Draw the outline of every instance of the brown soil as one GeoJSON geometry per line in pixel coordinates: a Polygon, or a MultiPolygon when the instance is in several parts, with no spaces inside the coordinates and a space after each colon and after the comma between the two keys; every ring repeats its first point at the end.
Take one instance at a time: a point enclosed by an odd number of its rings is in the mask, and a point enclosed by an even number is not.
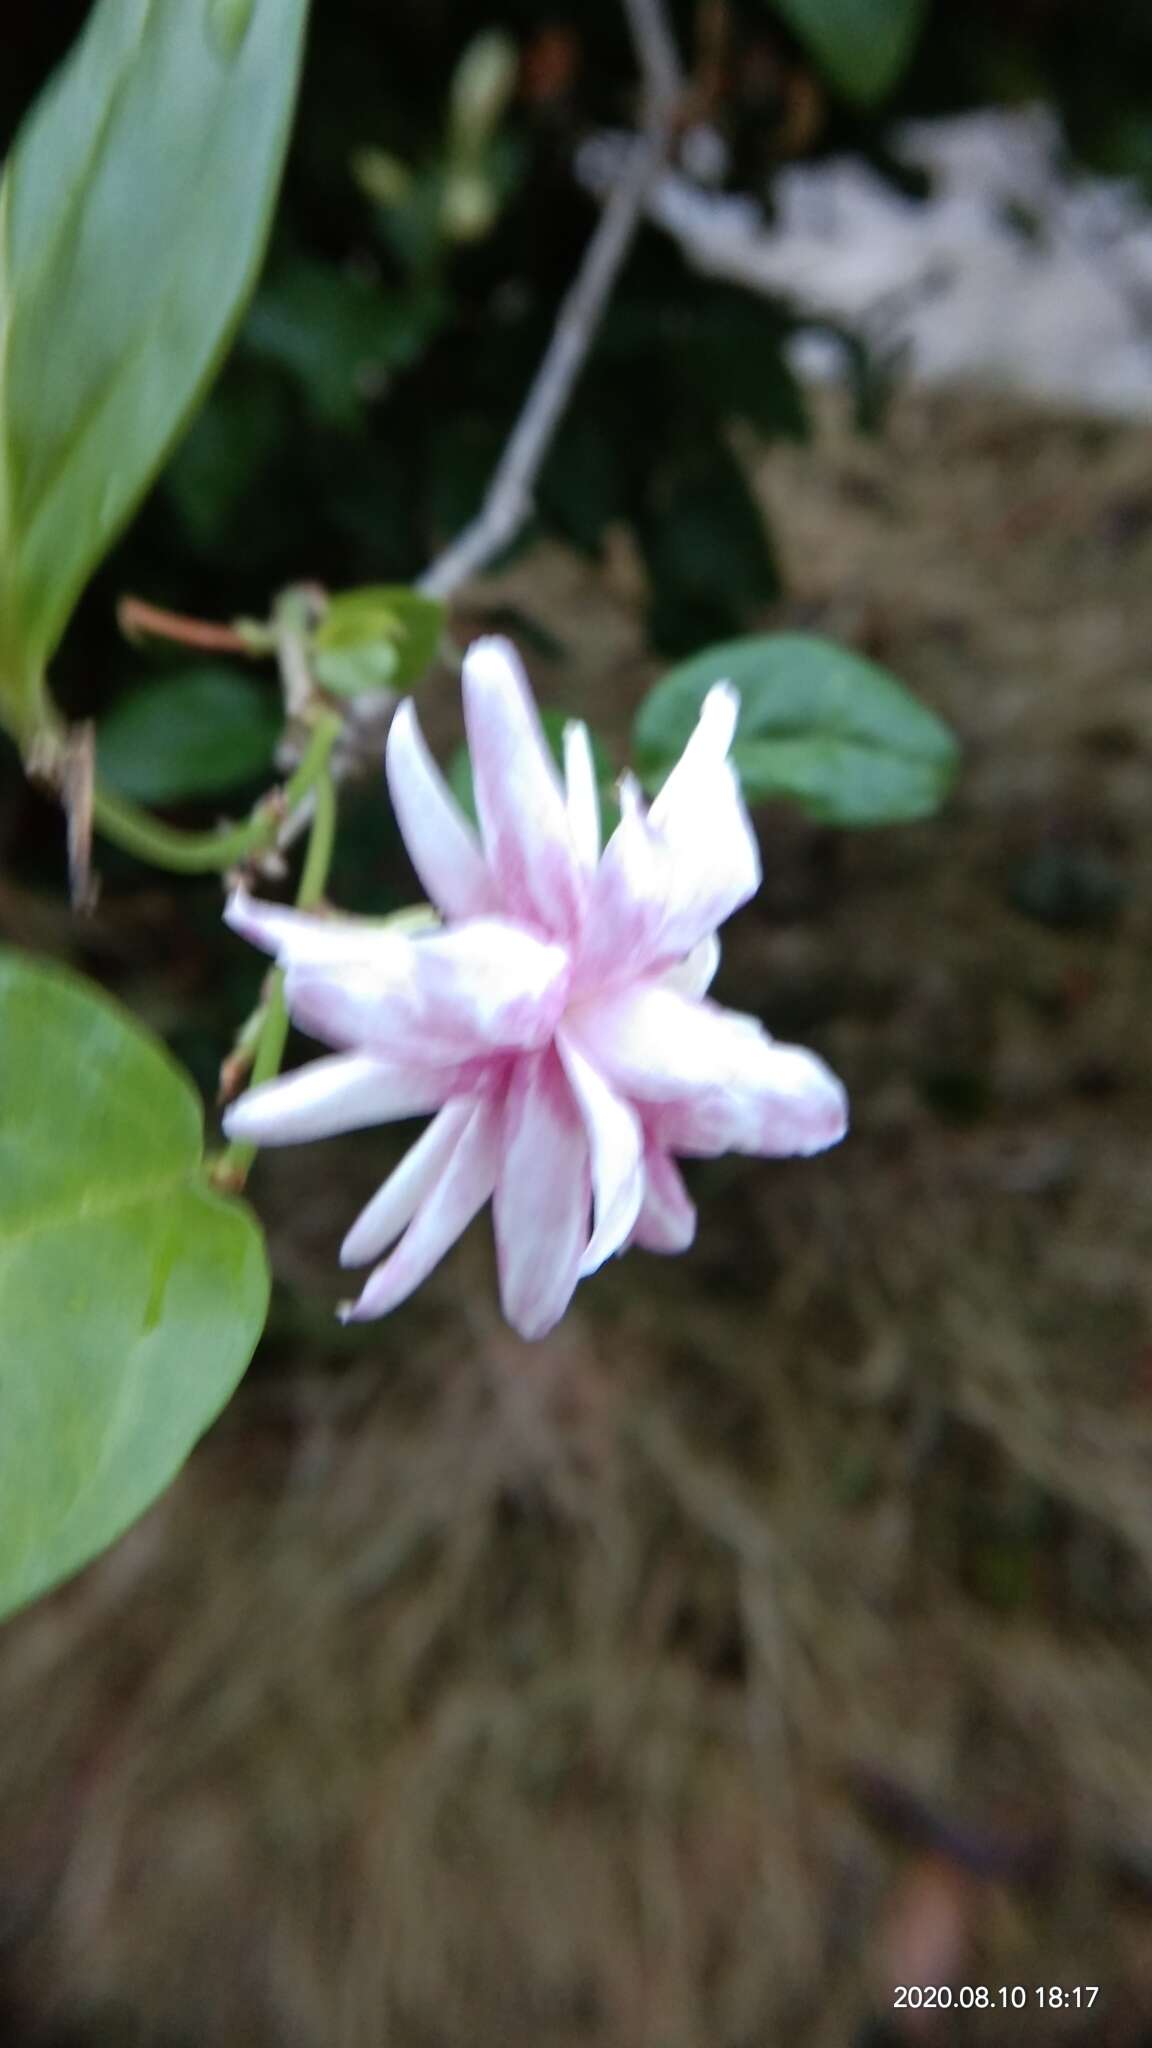
{"type": "MultiPolygon", "coordinates": [[[[1152,1005],[1152,487],[1147,433],[1043,418],[980,400],[904,398],[883,444],[857,442],[827,406],[816,446],[773,453],[764,470],[794,594],[781,615],[871,650],[955,722],[967,749],[961,788],[935,824],[843,839],[766,815],[767,888],[731,929],[719,994],[825,1052],[851,1085],[856,1127],[840,1152],[795,1166],[731,1160],[697,1172],[701,1237],[679,1262],[632,1256],[587,1285],[552,1341],[525,1348],[495,1314],[486,1226],[474,1230],[415,1303],[353,1339],[330,1325],[338,1237],[390,1153],[380,1136],[268,1160],[256,1184],[283,1284],[271,1355],[165,1501],[104,1562],[7,1629],[0,1650],[0,1813],[11,2038],[249,2048],[847,2048],[892,2014],[894,1985],[1023,1986],[1024,2011],[909,2016],[894,2041],[1138,2044],[1152,2024],[1152,1107],[1145,1020],[1152,1005]],[[1097,1984],[1092,2012],[1042,2010],[1035,1987],[1097,1984]]],[[[557,555],[510,573],[496,594],[541,616],[573,650],[541,683],[619,736],[647,679],[624,549],[604,579],[557,555]]]]}

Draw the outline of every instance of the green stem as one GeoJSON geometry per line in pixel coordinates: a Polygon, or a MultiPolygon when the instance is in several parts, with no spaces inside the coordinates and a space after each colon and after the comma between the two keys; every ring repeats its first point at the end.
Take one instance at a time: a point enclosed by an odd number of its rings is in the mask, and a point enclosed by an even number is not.
{"type": "MultiPolygon", "coordinates": [[[[337,811],[335,785],[331,773],[325,768],[315,786],[315,808],[296,899],[299,909],[314,910],[324,897],[334,847],[337,811]]],[[[289,1028],[289,1018],[284,993],[284,974],[277,968],[270,977],[269,992],[264,1004],[249,1084],[252,1088],[275,1078],[281,1066],[289,1028]]],[[[258,1148],[251,1143],[234,1141],[219,1159],[212,1175],[216,1185],[238,1193],[244,1186],[258,1148]]]]}
{"type": "Polygon", "coordinates": [[[313,817],[296,899],[299,909],[313,910],[324,898],[333,855],[337,816],[335,785],[331,773],[325,770],[316,784],[313,817]]]}
{"type": "Polygon", "coordinates": [[[154,866],[181,873],[221,872],[273,848],[287,818],[325,777],[332,748],[342,726],[339,714],[325,714],[316,724],[298,768],[274,797],[263,799],[247,820],[207,833],[188,832],[159,821],[147,811],[98,783],[94,794],[93,817],[96,828],[110,841],[154,866]]]}

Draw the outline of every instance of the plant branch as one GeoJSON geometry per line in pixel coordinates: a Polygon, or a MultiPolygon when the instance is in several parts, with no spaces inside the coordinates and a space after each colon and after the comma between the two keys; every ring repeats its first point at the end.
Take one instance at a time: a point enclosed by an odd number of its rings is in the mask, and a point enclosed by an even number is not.
{"type": "Polygon", "coordinates": [[[684,82],[679,57],[663,0],[622,0],[644,83],[646,100],[646,122],[666,129],[671,123],[684,90],[684,82]]]}
{"type": "Polygon", "coordinates": [[[561,305],[551,340],[487,491],[480,513],[432,564],[416,586],[425,593],[441,599],[452,594],[512,541],[531,512],[535,485],[641,221],[647,196],[665,160],[682,86],[681,70],[662,0],[623,0],[644,85],[644,130],[631,147],[586,251],[580,270],[561,305]]]}
{"type": "Polygon", "coordinates": [[[169,826],[132,802],[97,783],[94,793],[91,818],[101,835],[139,858],[164,869],[184,873],[222,872],[279,846],[286,822],[326,775],[329,759],[342,725],[340,715],[331,712],[317,722],[298,767],[283,787],[261,801],[248,819],[207,833],[196,833],[169,826]]]}
{"type": "Polygon", "coordinates": [[[198,619],[166,610],[129,595],[121,599],[117,607],[117,619],[121,631],[128,640],[150,638],[173,642],[199,650],[250,656],[254,653],[253,644],[232,626],[198,619]]]}

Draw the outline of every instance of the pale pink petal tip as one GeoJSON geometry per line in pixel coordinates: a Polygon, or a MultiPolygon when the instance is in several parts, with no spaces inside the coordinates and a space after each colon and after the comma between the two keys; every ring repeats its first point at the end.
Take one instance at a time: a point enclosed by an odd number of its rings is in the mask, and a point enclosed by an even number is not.
{"type": "Polygon", "coordinates": [[[531,695],[530,687],[524,665],[514,644],[502,635],[480,636],[471,643],[464,657],[463,670],[465,686],[477,685],[531,695]]]}
{"type": "Polygon", "coordinates": [[[569,824],[577,857],[589,872],[597,865],[601,847],[601,818],[594,757],[587,726],[583,722],[571,721],[565,725],[563,737],[565,776],[569,824]]]}
{"type": "Polygon", "coordinates": [[[832,1147],[843,1140],[849,1128],[850,1110],[847,1092],[840,1080],[817,1055],[806,1053],[805,1057],[810,1066],[810,1079],[808,1097],[811,1108],[812,1143],[798,1152],[815,1152],[832,1147]]]}
{"type": "Polygon", "coordinates": [[[278,935],[265,914],[265,907],[243,887],[238,885],[228,897],[223,914],[224,923],[239,936],[266,951],[276,952],[279,942],[278,935]]]}
{"type": "Polygon", "coordinates": [[[726,756],[734,740],[738,723],[741,700],[738,690],[727,680],[716,683],[710,688],[701,706],[700,726],[706,732],[710,744],[721,756],[726,756]]]}
{"type": "Polygon", "coordinates": [[[581,928],[587,879],[576,853],[564,789],[519,658],[509,642],[490,637],[474,643],[463,660],[463,698],[476,804],[485,854],[507,916],[532,923],[570,940],[581,928]]]}

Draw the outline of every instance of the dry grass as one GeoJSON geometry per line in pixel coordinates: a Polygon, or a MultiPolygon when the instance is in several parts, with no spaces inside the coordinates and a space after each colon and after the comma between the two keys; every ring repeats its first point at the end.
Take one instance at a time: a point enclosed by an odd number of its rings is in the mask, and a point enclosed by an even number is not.
{"type": "MultiPolygon", "coordinates": [[[[148,1521],[78,1584],[8,1628],[0,1661],[0,1797],[12,2035],[212,2048],[844,2048],[897,1981],[1101,1983],[1092,2023],[1060,2022],[1059,2039],[1134,2044],[1152,2011],[1152,1397],[1148,884],[1152,853],[1152,509],[1145,435],[1042,420],[977,402],[904,401],[885,445],[859,445],[829,416],[818,448],[773,456],[765,488],[784,508],[795,595],[789,613],[875,649],[954,719],[969,745],[964,789],[939,825],[839,844],[769,816],[766,897],[734,926],[720,993],[825,1050],[852,1084],[857,1129],[842,1153],[793,1168],[726,1162],[700,1172],[701,1240],[682,1262],[632,1258],[589,1285],[554,1340],[526,1349],[495,1318],[485,1234],[473,1233],[418,1302],[355,1342],[334,1337],[324,1316],[340,1229],[381,1165],[376,1139],[268,1163],[262,1190],[286,1297],[272,1358],[148,1521]],[[1008,899],[1020,876],[1071,882],[1101,861],[1124,892],[1109,919],[1063,930],[1024,918],[1008,899]]],[[[645,677],[623,563],[612,593],[560,558],[505,586],[581,641],[567,693],[610,671],[602,722],[618,732],[645,677]]],[[[1047,2043],[1057,2025],[1036,2010],[906,2039],[1047,2043]]]]}

